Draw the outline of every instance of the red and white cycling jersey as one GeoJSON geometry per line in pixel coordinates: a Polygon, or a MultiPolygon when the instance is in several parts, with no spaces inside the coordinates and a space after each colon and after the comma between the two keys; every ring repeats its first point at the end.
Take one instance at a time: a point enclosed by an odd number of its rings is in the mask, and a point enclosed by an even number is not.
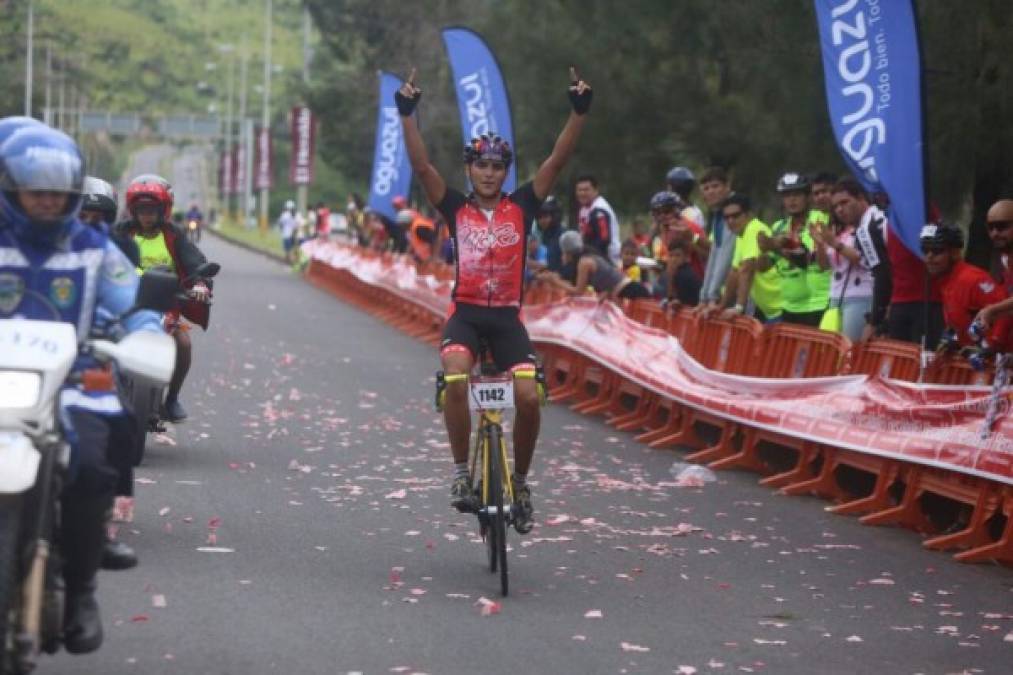
{"type": "Polygon", "coordinates": [[[540,204],[529,181],[510,194],[503,196],[496,208],[489,213],[480,208],[476,202],[458,191],[448,188],[443,200],[437,207],[446,220],[454,244],[456,268],[456,280],[452,296],[455,302],[491,307],[521,306],[528,231],[540,204]]]}

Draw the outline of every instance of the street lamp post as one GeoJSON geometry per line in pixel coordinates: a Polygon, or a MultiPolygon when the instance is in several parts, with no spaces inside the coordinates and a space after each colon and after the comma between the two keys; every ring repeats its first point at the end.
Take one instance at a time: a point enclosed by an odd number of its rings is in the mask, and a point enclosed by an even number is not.
{"type": "Polygon", "coordinates": [[[247,106],[248,84],[248,71],[249,53],[247,47],[247,36],[243,34],[240,52],[240,79],[238,144],[244,149],[241,154],[243,167],[240,174],[243,178],[243,184],[238,186],[240,197],[238,212],[242,227],[249,227],[250,208],[249,204],[250,200],[249,175],[252,161],[250,157],[246,136],[247,132],[247,106]]]}
{"type": "MultiPolygon", "coordinates": [[[[270,99],[271,63],[272,11],[272,0],[266,0],[265,52],[264,61],[264,84],[262,121],[263,133],[269,133],[270,123],[270,99]]],[[[267,230],[269,211],[268,207],[269,189],[265,183],[260,192],[260,213],[259,224],[261,231],[267,230]]],[[[261,150],[266,151],[266,147],[261,150]]]]}
{"type": "Polygon", "coordinates": [[[28,31],[27,42],[26,71],[24,113],[25,117],[30,117],[32,113],[33,60],[34,48],[34,2],[30,0],[28,8],[28,31]]]}
{"type": "Polygon", "coordinates": [[[45,102],[43,122],[48,125],[52,125],[53,118],[51,96],[52,64],[52,52],[51,41],[47,41],[46,50],[46,71],[45,94],[45,102]]]}
{"type": "MultiPolygon", "coordinates": [[[[234,69],[235,63],[234,59],[230,57],[227,78],[227,91],[226,122],[224,132],[224,143],[225,161],[229,162],[231,167],[233,144],[233,111],[234,89],[234,69]]],[[[225,217],[228,219],[232,217],[232,198],[231,185],[225,185],[223,192],[225,217]]],[[[222,44],[217,47],[221,54],[231,54],[235,48],[233,44],[222,44]]],[[[234,178],[235,166],[229,171],[230,181],[234,185],[234,178]]]]}

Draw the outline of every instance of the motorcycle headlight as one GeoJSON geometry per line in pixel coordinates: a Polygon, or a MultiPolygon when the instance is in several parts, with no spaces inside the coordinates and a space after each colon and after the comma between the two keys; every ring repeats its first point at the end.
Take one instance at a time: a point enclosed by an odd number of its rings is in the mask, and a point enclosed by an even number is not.
{"type": "Polygon", "coordinates": [[[0,408],[30,408],[37,404],[41,393],[42,377],[39,372],[0,370],[0,408]]]}

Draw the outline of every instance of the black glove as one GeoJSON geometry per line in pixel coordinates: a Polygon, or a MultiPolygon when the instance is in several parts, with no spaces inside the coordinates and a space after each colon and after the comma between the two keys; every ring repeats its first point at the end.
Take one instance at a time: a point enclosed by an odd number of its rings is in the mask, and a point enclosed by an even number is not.
{"type": "Polygon", "coordinates": [[[412,115],[421,98],[422,94],[422,90],[412,87],[414,95],[410,97],[403,95],[400,89],[395,92],[394,99],[400,115],[405,118],[412,115]]]}
{"type": "Polygon", "coordinates": [[[585,84],[583,91],[579,91],[578,86],[578,81],[572,81],[568,91],[568,95],[573,109],[576,114],[581,116],[587,113],[590,107],[593,96],[593,92],[590,86],[585,84]]]}

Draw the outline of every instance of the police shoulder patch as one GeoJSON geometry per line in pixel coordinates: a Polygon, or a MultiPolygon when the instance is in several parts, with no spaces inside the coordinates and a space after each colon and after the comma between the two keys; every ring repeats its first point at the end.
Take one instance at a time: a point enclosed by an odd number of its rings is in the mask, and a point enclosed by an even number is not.
{"type": "Polygon", "coordinates": [[[125,286],[130,284],[136,279],[137,273],[123,256],[108,256],[103,266],[103,275],[105,279],[116,285],[125,286]]]}

